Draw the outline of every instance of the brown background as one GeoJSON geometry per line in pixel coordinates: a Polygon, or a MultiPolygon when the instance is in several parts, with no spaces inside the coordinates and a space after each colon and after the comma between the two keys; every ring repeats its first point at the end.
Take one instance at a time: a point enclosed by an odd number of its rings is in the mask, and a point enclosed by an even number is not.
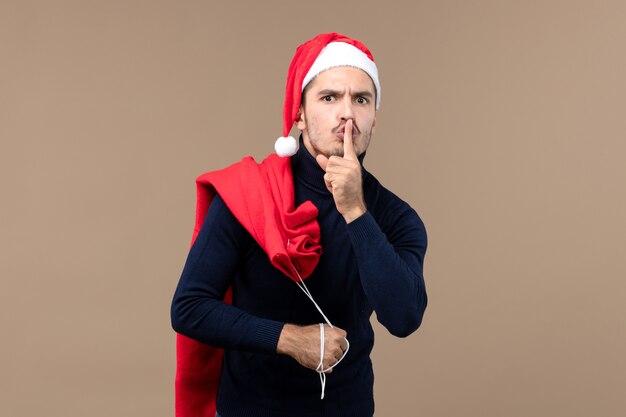
{"type": "Polygon", "coordinates": [[[377,131],[365,164],[382,182],[416,207],[427,225],[430,241],[425,271],[431,301],[422,328],[408,339],[394,339],[378,326],[375,353],[377,416],[626,416],[626,283],[626,166],[626,1],[318,1],[314,2],[114,1],[4,1],[0,5],[0,100],[1,272],[0,416],[173,416],[174,334],[169,325],[169,303],[186,256],[194,215],[194,178],[201,172],[223,167],[248,154],[264,158],[281,132],[281,104],[287,66],[297,44],[322,31],[339,31],[367,42],[379,64],[383,91],[377,131]]]}

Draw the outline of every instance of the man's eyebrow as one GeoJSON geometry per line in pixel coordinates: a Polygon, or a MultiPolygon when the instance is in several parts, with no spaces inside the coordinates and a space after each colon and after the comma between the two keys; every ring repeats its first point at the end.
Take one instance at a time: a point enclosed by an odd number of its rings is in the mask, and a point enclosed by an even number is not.
{"type": "Polygon", "coordinates": [[[368,98],[373,98],[374,96],[370,91],[364,90],[366,91],[355,92],[354,95],[355,96],[363,97],[368,98]]]}
{"type": "Polygon", "coordinates": [[[322,96],[331,95],[336,95],[340,94],[338,90],[326,89],[325,89],[318,92],[318,95],[322,96]]]}
{"type": "MultiPolygon", "coordinates": [[[[322,90],[317,93],[319,96],[334,95],[341,95],[340,91],[331,89],[326,89],[322,90]]],[[[354,96],[369,98],[373,98],[375,96],[370,91],[366,90],[362,91],[358,91],[352,94],[354,96]]]]}

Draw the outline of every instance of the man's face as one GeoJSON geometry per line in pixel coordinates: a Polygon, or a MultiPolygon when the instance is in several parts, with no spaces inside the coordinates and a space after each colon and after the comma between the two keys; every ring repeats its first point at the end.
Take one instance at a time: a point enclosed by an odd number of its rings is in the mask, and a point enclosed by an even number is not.
{"type": "Polygon", "coordinates": [[[367,148],[376,123],[375,94],[375,88],[371,79],[364,71],[356,68],[343,66],[329,69],[318,74],[310,84],[306,87],[302,106],[295,125],[302,131],[303,141],[307,149],[315,158],[319,153],[328,157],[334,155],[343,157],[343,138],[345,125],[348,120],[353,120],[353,143],[357,155],[361,155],[367,148]]]}

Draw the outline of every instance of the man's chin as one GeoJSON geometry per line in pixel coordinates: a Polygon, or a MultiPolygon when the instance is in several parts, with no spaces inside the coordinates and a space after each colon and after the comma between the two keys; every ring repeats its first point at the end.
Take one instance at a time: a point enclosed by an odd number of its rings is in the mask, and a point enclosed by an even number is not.
{"type": "Polygon", "coordinates": [[[328,158],[332,156],[344,157],[344,152],[343,145],[342,143],[330,149],[320,149],[316,147],[314,148],[316,156],[317,155],[322,155],[328,158]]]}
{"type": "Polygon", "coordinates": [[[332,156],[344,157],[344,152],[343,145],[339,145],[341,146],[338,146],[329,150],[328,152],[324,152],[324,155],[328,157],[329,158],[332,156]]]}

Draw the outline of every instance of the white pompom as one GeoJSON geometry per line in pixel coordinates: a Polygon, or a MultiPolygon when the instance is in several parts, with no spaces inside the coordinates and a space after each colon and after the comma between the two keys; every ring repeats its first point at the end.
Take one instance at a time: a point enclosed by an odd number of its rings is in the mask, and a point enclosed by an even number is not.
{"type": "Polygon", "coordinates": [[[295,138],[291,136],[285,137],[280,136],[275,143],[275,150],[278,155],[282,157],[292,156],[297,152],[298,148],[298,143],[295,138]]]}

